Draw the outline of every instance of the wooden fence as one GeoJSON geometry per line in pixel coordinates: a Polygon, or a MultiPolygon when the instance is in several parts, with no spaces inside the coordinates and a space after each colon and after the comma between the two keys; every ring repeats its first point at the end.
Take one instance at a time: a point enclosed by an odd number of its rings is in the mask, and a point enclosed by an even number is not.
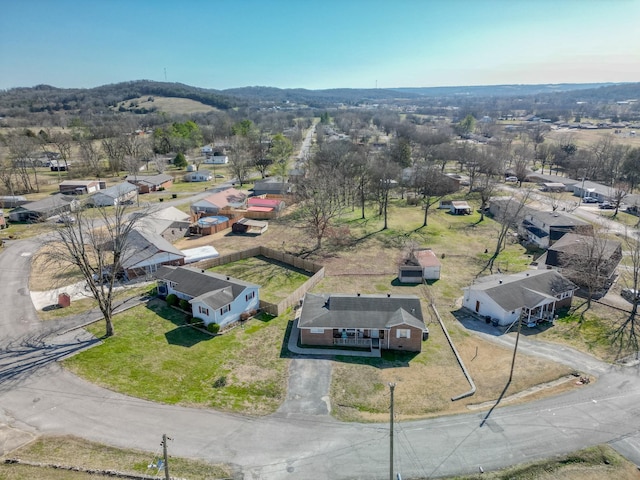
{"type": "Polygon", "coordinates": [[[266,247],[262,246],[259,246],[229,254],[215,258],[193,263],[190,266],[203,269],[207,269],[230,263],[252,257],[261,256],[286,264],[313,274],[307,281],[278,304],[274,304],[260,300],[260,309],[271,315],[277,316],[283,313],[285,310],[298,304],[307,292],[316,285],[324,278],[325,272],[324,266],[297,256],[266,247]]]}

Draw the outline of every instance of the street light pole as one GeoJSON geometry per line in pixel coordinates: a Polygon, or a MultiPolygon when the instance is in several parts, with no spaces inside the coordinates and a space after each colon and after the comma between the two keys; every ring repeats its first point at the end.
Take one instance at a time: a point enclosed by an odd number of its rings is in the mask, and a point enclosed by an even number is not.
{"type": "Polygon", "coordinates": [[[389,480],[393,480],[393,476],[394,470],[393,466],[394,460],[394,391],[396,384],[394,383],[389,383],[390,391],[390,451],[389,474],[389,480]]]}

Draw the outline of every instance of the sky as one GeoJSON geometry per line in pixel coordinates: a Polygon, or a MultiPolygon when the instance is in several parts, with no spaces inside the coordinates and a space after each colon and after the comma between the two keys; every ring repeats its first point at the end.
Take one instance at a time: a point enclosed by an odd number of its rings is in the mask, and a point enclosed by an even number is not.
{"type": "Polygon", "coordinates": [[[0,0],[0,89],[46,84],[62,88],[89,87],[141,79],[176,82],[204,88],[223,89],[248,86],[318,89],[333,88],[374,88],[555,83],[640,82],[640,0],[173,0],[0,0]]]}

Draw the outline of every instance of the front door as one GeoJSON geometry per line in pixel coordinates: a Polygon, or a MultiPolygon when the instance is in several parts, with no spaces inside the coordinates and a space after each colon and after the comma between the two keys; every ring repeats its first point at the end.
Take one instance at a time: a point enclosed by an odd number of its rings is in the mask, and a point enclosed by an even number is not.
{"type": "Polygon", "coordinates": [[[372,339],[376,339],[379,338],[379,330],[377,329],[373,329],[370,331],[370,335],[372,339]]]}

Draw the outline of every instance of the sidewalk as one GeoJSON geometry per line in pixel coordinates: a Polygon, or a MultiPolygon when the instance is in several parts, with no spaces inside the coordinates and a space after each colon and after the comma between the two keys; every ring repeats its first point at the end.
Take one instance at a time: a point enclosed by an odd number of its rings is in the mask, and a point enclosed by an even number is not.
{"type": "MultiPolygon", "coordinates": [[[[81,281],[81,282],[51,290],[45,291],[30,291],[31,300],[36,310],[41,310],[45,307],[58,304],[58,296],[62,293],[66,293],[70,295],[72,301],[89,298],[93,298],[90,291],[88,289],[85,281],[81,281]]],[[[121,286],[114,286],[114,291],[120,291],[125,289],[130,286],[152,285],[156,282],[140,282],[138,283],[121,286]]]]}
{"type": "Polygon", "coordinates": [[[293,323],[288,343],[288,348],[290,352],[302,355],[325,356],[352,356],[378,358],[381,356],[381,348],[370,352],[364,351],[333,349],[306,347],[302,347],[298,346],[300,331],[298,327],[298,318],[296,318],[293,323]]]}

